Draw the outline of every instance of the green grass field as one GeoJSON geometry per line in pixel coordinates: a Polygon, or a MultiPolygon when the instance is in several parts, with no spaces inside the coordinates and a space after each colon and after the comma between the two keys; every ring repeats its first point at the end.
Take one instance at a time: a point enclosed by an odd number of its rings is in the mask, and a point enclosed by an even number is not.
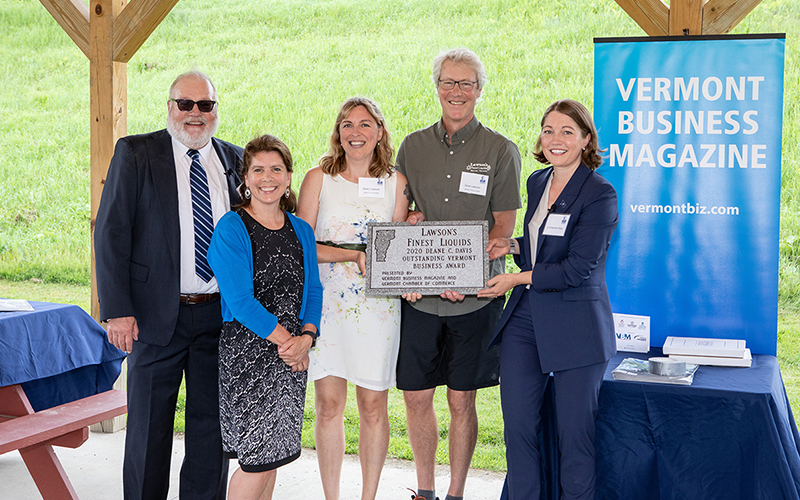
{"type": "MultiPolygon", "coordinates": [[[[503,427],[500,406],[499,387],[479,391],[477,401],[480,423],[479,435],[473,462],[474,467],[495,470],[505,470],[505,456],[503,442],[503,427]]],[[[90,307],[90,291],[88,286],[70,284],[10,281],[0,279],[0,298],[24,298],[29,300],[76,304],[88,312],[90,307]]],[[[389,396],[390,439],[389,454],[393,457],[411,460],[413,458],[406,432],[405,410],[401,392],[391,388],[389,396]]],[[[355,399],[354,385],[349,387],[348,400],[345,413],[346,453],[357,453],[358,431],[358,415],[355,399]]],[[[449,420],[445,391],[438,391],[435,400],[436,413],[441,417],[439,422],[441,438],[436,458],[442,463],[447,463],[447,440],[449,420]]],[[[302,439],[302,446],[314,448],[314,414],[313,383],[307,392],[302,439]]],[[[183,389],[179,396],[175,425],[176,432],[182,432],[184,428],[183,411],[185,407],[185,394],[183,389]]]]}
{"type": "MultiPolygon", "coordinates": [[[[489,81],[476,111],[481,121],[517,142],[523,156],[523,179],[536,167],[532,154],[541,114],[549,102],[569,96],[592,107],[593,38],[645,35],[613,0],[463,0],[442,3],[423,0],[386,1],[356,4],[342,0],[181,0],[128,64],[128,133],[142,133],[165,127],[167,88],[176,75],[195,66],[211,75],[219,91],[221,125],[218,136],[240,145],[266,131],[282,138],[292,150],[296,163],[295,188],[323,152],[340,102],[353,95],[370,96],[382,106],[396,147],[405,135],[438,119],[440,110],[429,77],[432,59],[440,49],[464,45],[476,51],[485,62],[489,81]]],[[[37,0],[3,0],[0,4],[0,240],[0,296],[75,303],[88,308],[90,203],[89,199],[89,64],[83,55],[37,0]]],[[[786,33],[786,53],[780,249],[778,356],[795,415],[800,409],[800,281],[800,98],[800,4],[795,0],[764,0],[733,32],[738,33],[786,33]]],[[[480,395],[481,435],[473,466],[497,469],[504,467],[498,391],[489,389],[480,395]]],[[[401,397],[391,393],[392,455],[410,458],[401,397]]],[[[347,407],[348,451],[354,451],[357,412],[347,407]]],[[[446,405],[440,398],[436,411],[446,416],[446,405]]],[[[308,404],[307,426],[313,417],[313,405],[308,404]]],[[[313,434],[306,431],[303,444],[310,445],[313,434]]],[[[446,460],[444,438],[439,459],[446,460]]]]}

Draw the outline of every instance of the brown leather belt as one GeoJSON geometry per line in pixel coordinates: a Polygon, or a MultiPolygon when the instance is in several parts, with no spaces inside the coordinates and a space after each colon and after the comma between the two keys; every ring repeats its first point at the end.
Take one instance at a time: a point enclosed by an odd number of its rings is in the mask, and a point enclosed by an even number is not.
{"type": "Polygon", "coordinates": [[[180,294],[180,302],[183,304],[190,304],[188,305],[205,303],[216,299],[219,297],[219,293],[209,293],[205,294],[180,294]]]}

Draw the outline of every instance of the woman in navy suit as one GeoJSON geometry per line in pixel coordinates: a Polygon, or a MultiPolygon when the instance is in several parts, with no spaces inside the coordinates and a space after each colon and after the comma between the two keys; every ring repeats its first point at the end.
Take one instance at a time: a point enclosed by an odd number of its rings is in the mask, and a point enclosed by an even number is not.
{"type": "Polygon", "coordinates": [[[617,197],[614,188],[595,171],[601,163],[596,131],[589,112],[581,103],[561,99],[548,107],[541,121],[542,130],[535,147],[536,160],[551,166],[534,172],[527,181],[528,201],[522,238],[492,239],[487,247],[491,259],[511,253],[522,271],[499,275],[488,281],[489,287],[477,295],[484,297],[497,297],[514,288],[499,323],[493,343],[501,343],[501,393],[507,452],[507,489],[510,500],[539,499],[541,472],[538,432],[544,391],[550,372],[554,375],[562,499],[593,499],[595,488],[595,457],[594,440],[599,391],[608,361],[615,353],[614,325],[605,277],[605,262],[610,239],[618,223],[617,197]]]}

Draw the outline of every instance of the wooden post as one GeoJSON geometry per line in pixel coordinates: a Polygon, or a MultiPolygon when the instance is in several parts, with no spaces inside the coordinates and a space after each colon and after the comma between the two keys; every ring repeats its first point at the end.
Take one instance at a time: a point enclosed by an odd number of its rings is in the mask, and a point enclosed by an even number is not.
{"type": "MultiPolygon", "coordinates": [[[[90,0],[88,5],[81,0],[40,0],[43,5],[87,57],[90,63],[90,158],[91,184],[90,188],[91,218],[91,314],[99,322],[99,305],[97,291],[94,246],[94,229],[97,212],[108,168],[117,140],[127,134],[127,79],[126,64],[176,4],[178,0],[133,0],[128,4],[123,0],[90,0]]],[[[124,427],[125,415],[92,426],[92,430],[114,431],[124,427]]],[[[113,386],[118,389],[124,389],[126,385],[126,364],[123,362],[123,373],[113,386]]]]}
{"type": "Polygon", "coordinates": [[[113,34],[114,20],[125,7],[125,0],[92,0],[90,7],[90,120],[91,212],[91,256],[92,274],[91,278],[92,294],[91,314],[95,319],[99,319],[99,305],[97,299],[94,247],[94,228],[103,186],[116,141],[127,134],[127,78],[126,63],[113,61],[113,34]]]}
{"type": "MultiPolygon", "coordinates": [[[[90,54],[90,115],[91,223],[91,312],[94,319],[99,320],[99,306],[96,281],[94,243],[94,228],[103,186],[116,141],[127,134],[127,64],[113,61],[113,33],[114,19],[125,6],[125,0],[92,0],[90,4],[90,54]]],[[[112,432],[125,428],[126,416],[122,415],[91,426],[92,430],[112,432]]],[[[125,389],[127,377],[121,375],[114,385],[115,389],[125,389]]],[[[123,371],[127,368],[123,363],[123,371]]]]}
{"type": "Polygon", "coordinates": [[[671,0],[669,7],[661,0],[614,0],[649,36],[668,36],[726,34],[732,29],[759,4],[761,0],[671,0]]]}
{"type": "Polygon", "coordinates": [[[672,2],[669,11],[669,36],[694,35],[698,35],[702,34],[702,25],[704,0],[682,0],[672,2]]]}
{"type": "Polygon", "coordinates": [[[97,295],[94,248],[94,228],[96,216],[107,171],[116,141],[127,134],[127,81],[126,64],[179,0],[131,0],[130,4],[126,4],[126,0],[91,0],[88,5],[81,0],[40,0],[43,5],[81,50],[90,59],[90,150],[91,188],[91,315],[99,321],[99,306],[97,295]]]}

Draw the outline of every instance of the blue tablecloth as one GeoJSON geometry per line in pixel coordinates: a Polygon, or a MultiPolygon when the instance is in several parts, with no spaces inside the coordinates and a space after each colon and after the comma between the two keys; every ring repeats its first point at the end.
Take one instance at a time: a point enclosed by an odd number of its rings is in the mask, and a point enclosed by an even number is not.
{"type": "Polygon", "coordinates": [[[89,315],[78,306],[40,302],[30,302],[35,311],[19,312],[0,312],[0,386],[21,384],[34,410],[38,411],[111,389],[120,372],[125,353],[117,349],[108,342],[104,329],[89,315]]]}
{"type": "MultiPolygon", "coordinates": [[[[620,353],[610,361],[600,393],[596,440],[597,468],[597,500],[701,500],[800,499],[800,440],[775,356],[756,355],[750,368],[699,367],[691,386],[684,386],[613,380],[612,372],[626,356],[642,359],[662,355],[660,349],[652,348],[650,354],[620,353]]],[[[552,376],[546,391],[540,436],[542,445],[542,499],[559,499],[558,455],[553,403],[552,376]]]]}
{"type": "Polygon", "coordinates": [[[619,354],[611,360],[601,389],[596,441],[598,499],[654,499],[663,500],[708,499],[800,499],[800,440],[782,380],[778,363],[774,356],[755,355],[750,368],[699,367],[691,386],[681,386],[612,380],[611,371],[626,357],[646,358],[661,355],[660,349],[653,348],[648,355],[619,354]]]}

